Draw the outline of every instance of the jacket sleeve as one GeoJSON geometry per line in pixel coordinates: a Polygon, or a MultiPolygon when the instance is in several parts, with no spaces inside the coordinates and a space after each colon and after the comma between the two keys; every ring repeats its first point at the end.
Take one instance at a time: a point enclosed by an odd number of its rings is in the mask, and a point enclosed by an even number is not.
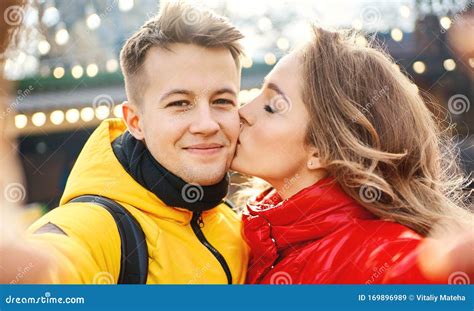
{"type": "Polygon", "coordinates": [[[34,223],[27,229],[26,239],[34,245],[45,249],[52,257],[52,261],[44,283],[61,284],[105,284],[116,283],[120,272],[121,244],[119,233],[112,215],[102,207],[86,203],[70,203],[52,210],[34,223]]]}

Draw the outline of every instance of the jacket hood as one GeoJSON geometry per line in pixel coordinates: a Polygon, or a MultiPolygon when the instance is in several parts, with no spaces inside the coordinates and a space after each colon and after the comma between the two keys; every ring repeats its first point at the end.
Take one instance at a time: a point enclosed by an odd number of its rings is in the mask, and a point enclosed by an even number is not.
{"type": "Polygon", "coordinates": [[[107,119],[102,122],[89,138],[76,161],[68,179],[65,190],[59,205],[63,205],[74,198],[85,194],[104,196],[123,204],[124,203],[161,218],[169,218],[179,222],[188,223],[192,216],[192,212],[185,210],[167,206],[154,194],[143,187],[128,174],[117,159],[113,151],[111,143],[116,138],[122,134],[127,130],[125,123],[120,119],[107,119]]]}

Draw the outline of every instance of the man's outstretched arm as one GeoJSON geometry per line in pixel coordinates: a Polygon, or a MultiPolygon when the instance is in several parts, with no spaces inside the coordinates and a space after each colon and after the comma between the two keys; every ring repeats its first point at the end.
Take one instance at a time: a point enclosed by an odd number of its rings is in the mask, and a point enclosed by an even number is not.
{"type": "Polygon", "coordinates": [[[0,279],[0,283],[40,283],[73,284],[116,283],[120,270],[120,239],[115,222],[108,212],[99,207],[82,203],[74,203],[57,208],[45,215],[33,224],[25,233],[10,241],[4,241],[0,247],[1,265],[3,270],[0,279]]]}

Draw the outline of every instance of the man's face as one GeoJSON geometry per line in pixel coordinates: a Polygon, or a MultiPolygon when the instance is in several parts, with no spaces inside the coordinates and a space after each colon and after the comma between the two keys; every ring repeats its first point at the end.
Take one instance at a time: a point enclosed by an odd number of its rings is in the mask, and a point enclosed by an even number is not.
{"type": "Polygon", "coordinates": [[[239,120],[237,95],[240,88],[240,72],[229,50],[224,48],[205,48],[189,44],[172,44],[169,50],[154,47],[148,51],[142,70],[146,83],[141,104],[125,103],[124,116],[131,132],[137,139],[143,139],[154,158],[167,169],[187,182],[205,186],[217,183],[224,177],[231,163],[239,133],[239,120]],[[135,114],[135,122],[131,119],[135,114]]]}

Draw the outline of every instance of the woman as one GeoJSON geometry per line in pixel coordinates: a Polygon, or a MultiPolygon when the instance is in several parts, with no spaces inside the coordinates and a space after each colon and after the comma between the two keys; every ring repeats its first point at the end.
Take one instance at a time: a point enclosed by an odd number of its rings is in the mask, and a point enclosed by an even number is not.
{"type": "Polygon", "coordinates": [[[252,252],[247,283],[366,283],[409,283],[448,282],[447,276],[428,275],[420,263],[420,246],[430,230],[444,222],[465,228],[472,227],[472,214],[462,206],[462,196],[458,191],[463,179],[456,165],[455,157],[415,86],[382,51],[368,47],[360,47],[348,36],[314,28],[314,39],[282,59],[266,78],[260,95],[240,110],[242,129],[232,169],[265,180],[273,186],[248,203],[243,219],[245,237],[252,252]]]}

